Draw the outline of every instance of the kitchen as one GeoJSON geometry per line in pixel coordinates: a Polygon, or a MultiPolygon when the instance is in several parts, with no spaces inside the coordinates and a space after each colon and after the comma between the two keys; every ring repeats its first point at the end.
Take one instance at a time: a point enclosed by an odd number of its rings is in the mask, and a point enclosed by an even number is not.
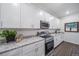
{"type": "Polygon", "coordinates": [[[76,4],[74,3],[70,4],[66,3],[67,4],[63,3],[57,3],[59,4],[55,3],[0,3],[0,56],[56,56],[71,55],[69,56],[74,55],[79,55],[79,51],[75,52],[72,51],[72,54],[70,54],[71,52],[71,50],[70,51],[71,47],[73,51],[74,50],[76,49],[69,46],[75,45],[73,46],[78,46],[79,44],[79,39],[78,41],[79,36],[77,35],[79,35],[78,30],[78,23],[79,19],[78,21],[79,16],[78,12],[79,8],[78,9],[79,4],[77,2],[76,4]],[[71,21],[72,23],[73,21],[73,25],[75,21],[76,22],[75,25],[76,23],[75,27],[76,29],[71,28],[70,25],[72,25],[71,21]],[[65,49],[63,48],[69,49],[64,52],[65,49]],[[63,24],[67,24],[67,25],[66,26],[63,24]],[[60,52],[62,49],[62,53],[60,52]],[[72,11],[72,12],[69,11],[73,10],[72,11]],[[70,24],[68,25],[67,23],[68,23],[70,24]],[[70,53],[67,52],[68,51],[69,51],[70,53]]]}

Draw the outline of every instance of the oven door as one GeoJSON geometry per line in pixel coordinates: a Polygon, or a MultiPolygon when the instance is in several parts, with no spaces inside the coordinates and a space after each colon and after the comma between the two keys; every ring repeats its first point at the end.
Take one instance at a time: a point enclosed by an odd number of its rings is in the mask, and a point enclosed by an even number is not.
{"type": "Polygon", "coordinates": [[[54,47],[54,40],[50,41],[45,43],[45,54],[48,54],[54,47]]]}

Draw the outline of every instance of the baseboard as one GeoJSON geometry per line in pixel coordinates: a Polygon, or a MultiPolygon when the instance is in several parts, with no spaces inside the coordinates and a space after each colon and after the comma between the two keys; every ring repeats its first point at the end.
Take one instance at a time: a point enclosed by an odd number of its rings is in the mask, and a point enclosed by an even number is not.
{"type": "Polygon", "coordinates": [[[71,44],[78,45],[79,47],[79,44],[77,44],[73,42],[63,41],[71,44]]]}
{"type": "Polygon", "coordinates": [[[62,41],[61,43],[54,48],[55,49],[60,46],[63,42],[66,42],[70,44],[78,45],[79,47],[79,44],[78,44],[71,42],[66,41],[62,41]]]}
{"type": "Polygon", "coordinates": [[[61,45],[64,41],[61,42],[61,43],[54,48],[55,49],[61,45]]]}

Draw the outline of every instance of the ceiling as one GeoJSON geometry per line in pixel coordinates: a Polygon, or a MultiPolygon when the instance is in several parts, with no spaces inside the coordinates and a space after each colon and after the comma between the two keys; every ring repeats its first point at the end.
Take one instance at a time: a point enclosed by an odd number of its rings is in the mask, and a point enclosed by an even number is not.
{"type": "Polygon", "coordinates": [[[65,16],[67,16],[73,14],[79,13],[79,3],[33,3],[33,5],[48,12],[52,15],[57,16],[55,17],[61,18],[65,16]],[[70,14],[66,14],[67,10],[69,13],[70,14]]]}

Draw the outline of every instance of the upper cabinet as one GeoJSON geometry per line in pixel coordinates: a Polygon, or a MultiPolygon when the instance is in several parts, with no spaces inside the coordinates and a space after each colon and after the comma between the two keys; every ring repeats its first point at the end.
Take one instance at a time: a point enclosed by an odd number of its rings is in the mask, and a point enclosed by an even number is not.
{"type": "Polygon", "coordinates": [[[30,4],[17,4],[7,3],[4,3],[0,4],[0,28],[40,28],[40,20],[43,20],[49,23],[50,24],[50,28],[53,28],[57,26],[56,22],[57,22],[54,18],[53,20],[53,16],[48,13],[44,11],[40,12],[40,10],[34,6],[30,4]]]}
{"type": "Polygon", "coordinates": [[[46,12],[44,12],[44,20],[48,22],[49,24],[49,29],[52,29],[56,26],[54,26],[56,22],[55,21],[55,17],[46,12]]]}
{"type": "Polygon", "coordinates": [[[41,15],[42,19],[43,20],[49,23],[50,27],[49,25],[49,29],[55,29],[60,28],[60,19],[59,19],[48,13],[44,11],[43,14],[41,12],[42,16],[41,15]]]}
{"type": "Polygon", "coordinates": [[[52,19],[51,18],[50,24],[50,28],[55,29],[61,28],[60,27],[60,20],[55,17],[52,19]]]}
{"type": "Polygon", "coordinates": [[[1,4],[1,14],[0,12],[1,16],[0,19],[1,17],[0,24],[1,28],[40,28],[40,18],[38,14],[39,11],[29,4],[19,4],[15,5],[17,4],[13,4],[9,3],[7,4],[3,3],[5,4],[1,4]]]}
{"type": "Polygon", "coordinates": [[[21,27],[24,28],[40,28],[40,18],[38,14],[39,11],[32,6],[33,5],[25,4],[21,4],[21,27]]]}
{"type": "Polygon", "coordinates": [[[5,4],[1,4],[1,27],[4,28],[19,28],[20,26],[20,6],[18,4],[18,6],[8,3],[10,4],[7,3],[3,3],[5,4]]]}

